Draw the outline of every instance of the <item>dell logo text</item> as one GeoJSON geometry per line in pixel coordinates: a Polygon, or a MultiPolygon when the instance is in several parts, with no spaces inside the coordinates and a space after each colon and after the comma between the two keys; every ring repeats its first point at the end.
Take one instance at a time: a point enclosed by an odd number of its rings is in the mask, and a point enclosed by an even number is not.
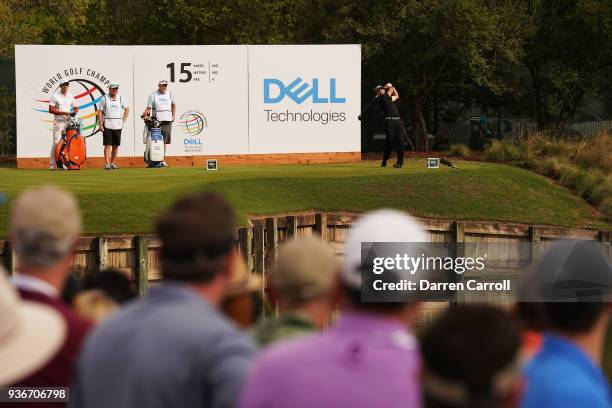
{"type": "Polygon", "coordinates": [[[281,102],[286,96],[293,100],[296,104],[301,104],[310,97],[315,104],[330,103],[334,104],[341,103],[346,103],[346,98],[337,97],[336,92],[336,78],[329,78],[329,97],[320,96],[319,91],[319,78],[313,78],[311,85],[304,81],[299,77],[286,86],[281,80],[272,78],[264,78],[264,103],[273,104],[281,102]]]}

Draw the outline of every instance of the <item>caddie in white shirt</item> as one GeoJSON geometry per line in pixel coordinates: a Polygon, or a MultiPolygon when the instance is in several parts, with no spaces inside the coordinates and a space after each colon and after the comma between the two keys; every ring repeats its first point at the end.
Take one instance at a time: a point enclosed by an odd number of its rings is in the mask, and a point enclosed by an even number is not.
{"type": "Polygon", "coordinates": [[[123,125],[127,119],[129,112],[127,101],[118,94],[119,83],[114,82],[109,85],[109,93],[103,97],[98,106],[98,110],[97,114],[99,127],[103,135],[103,139],[105,163],[105,170],[119,169],[115,162],[121,142],[121,134],[123,125]]]}
{"type": "MultiPolygon", "coordinates": [[[[150,114],[160,122],[161,132],[163,136],[165,145],[171,144],[171,139],[172,123],[175,119],[176,110],[175,99],[171,92],[167,90],[168,86],[168,80],[160,80],[158,83],[158,89],[151,94],[148,99],[146,108],[143,115],[150,114]]],[[[164,167],[168,167],[168,165],[165,161],[161,163],[164,167]]]]}
{"type": "Polygon", "coordinates": [[[49,102],[49,113],[54,115],[51,151],[50,158],[49,169],[55,169],[56,165],[55,160],[55,153],[57,145],[61,138],[72,108],[76,114],[78,108],[76,105],[74,96],[68,92],[69,86],[69,81],[65,81],[60,84],[60,92],[53,94],[49,102]]]}

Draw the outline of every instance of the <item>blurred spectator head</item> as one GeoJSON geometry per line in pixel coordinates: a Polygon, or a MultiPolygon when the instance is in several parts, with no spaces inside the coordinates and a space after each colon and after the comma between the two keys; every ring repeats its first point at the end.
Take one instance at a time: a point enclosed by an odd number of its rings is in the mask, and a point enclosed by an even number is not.
{"type": "Polygon", "coordinates": [[[231,272],[228,286],[222,302],[222,309],[226,316],[239,326],[245,328],[250,327],[258,317],[262,309],[262,302],[261,295],[263,292],[263,281],[261,277],[258,273],[251,273],[242,257],[237,257],[233,265],[231,272]]]}
{"type": "Polygon", "coordinates": [[[530,360],[541,348],[543,340],[543,332],[546,327],[546,322],[544,304],[539,302],[516,302],[514,311],[520,325],[522,336],[522,353],[525,361],[530,360]]]}
{"type": "Polygon", "coordinates": [[[546,320],[544,306],[542,303],[536,302],[517,302],[515,305],[515,313],[521,325],[522,330],[526,330],[538,332],[542,332],[546,326],[546,320]]]}
{"type": "Polygon", "coordinates": [[[65,301],[73,307],[79,315],[88,319],[100,322],[117,310],[124,303],[136,297],[136,294],[127,276],[115,269],[107,269],[103,271],[94,273],[89,273],[83,276],[71,274],[67,280],[62,295],[65,301]]]}
{"type": "Polygon", "coordinates": [[[580,335],[590,333],[598,323],[606,324],[610,314],[610,302],[612,283],[612,266],[609,259],[595,242],[563,240],[554,243],[544,255],[538,264],[537,271],[538,289],[543,302],[544,316],[550,330],[569,335],[580,335]]]}
{"type": "Polygon", "coordinates": [[[465,304],[451,307],[426,330],[422,338],[421,348],[424,362],[423,384],[426,407],[477,407],[516,407],[520,398],[522,379],[520,373],[519,352],[521,343],[519,325],[510,314],[493,306],[465,304]]]}
{"type": "Polygon", "coordinates": [[[45,365],[55,354],[60,348],[66,336],[66,325],[61,315],[56,311],[49,307],[39,303],[21,300],[15,290],[10,284],[4,270],[0,266],[0,368],[0,386],[12,385],[35,372],[45,365]]]}
{"type": "Polygon", "coordinates": [[[291,311],[305,311],[312,305],[316,303],[320,305],[320,310],[324,316],[316,316],[316,325],[321,326],[328,318],[333,306],[333,296],[337,281],[338,264],[336,260],[334,251],[324,242],[320,238],[312,237],[302,237],[291,240],[280,247],[276,262],[269,275],[269,283],[270,291],[276,302],[280,312],[291,311]]]}
{"type": "Polygon", "coordinates": [[[53,282],[59,290],[66,276],[69,272],[73,249],[81,231],[81,213],[75,197],[71,194],[56,187],[44,186],[27,190],[20,195],[15,202],[12,214],[10,229],[10,235],[13,242],[21,273],[28,274],[40,274],[44,276],[45,272],[58,274],[58,278],[53,282]]]}
{"type": "Polygon", "coordinates": [[[136,294],[129,279],[125,274],[114,268],[109,268],[100,272],[85,274],[83,281],[83,290],[100,290],[110,299],[117,304],[120,305],[135,298],[136,294]]]}
{"type": "Polygon", "coordinates": [[[231,268],[229,259],[233,248],[233,229],[235,220],[234,211],[228,202],[219,194],[208,192],[191,194],[179,200],[158,219],[157,230],[162,242],[161,256],[162,270],[165,279],[195,283],[204,283],[214,280],[222,271],[229,272],[231,268]]]}
{"type": "Polygon", "coordinates": [[[549,329],[569,335],[577,335],[589,333],[602,318],[608,318],[610,311],[610,304],[602,302],[581,302],[549,302],[544,304],[544,309],[549,329]]]}
{"type": "Polygon", "coordinates": [[[221,194],[209,192],[190,194],[179,200],[160,216],[157,223],[157,232],[162,242],[160,257],[163,277],[167,280],[188,284],[197,289],[212,303],[219,305],[227,291],[234,266],[239,256],[233,246],[233,230],[235,219],[233,208],[221,194]]]}
{"type": "Polygon", "coordinates": [[[409,304],[398,302],[361,302],[361,242],[428,242],[427,236],[423,227],[413,218],[405,213],[396,210],[382,209],[365,214],[354,223],[349,231],[345,247],[345,256],[341,270],[341,282],[344,289],[345,297],[348,301],[349,307],[376,313],[395,313],[400,312],[408,307],[412,308],[413,304],[409,304]]]}

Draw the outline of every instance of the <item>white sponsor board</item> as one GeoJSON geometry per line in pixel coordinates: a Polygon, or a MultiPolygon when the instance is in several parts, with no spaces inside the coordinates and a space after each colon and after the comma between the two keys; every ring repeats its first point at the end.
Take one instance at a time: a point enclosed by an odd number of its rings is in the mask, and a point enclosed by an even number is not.
{"type": "Polygon", "coordinates": [[[89,158],[103,156],[102,138],[96,122],[97,104],[108,90],[110,82],[119,82],[119,94],[129,102],[130,116],[123,129],[120,156],[141,156],[144,149],[142,137],[143,125],[140,117],[146,106],[149,95],[156,90],[159,79],[169,80],[168,90],[176,102],[175,120],[172,127],[172,142],[167,148],[167,156],[194,156],[268,153],[360,152],[360,127],[357,117],[360,107],[360,45],[232,46],[74,46],[17,45],[16,52],[17,124],[17,158],[40,158],[49,157],[53,116],[48,113],[48,102],[54,92],[59,92],[59,83],[67,79],[79,109],[78,116],[83,118],[89,158]]]}
{"type": "MultiPolygon", "coordinates": [[[[247,63],[247,46],[133,46],[135,80],[136,110],[139,116],[143,112],[150,94],[157,89],[157,84],[161,78],[169,81],[168,90],[176,101],[175,121],[172,127],[172,137],[171,144],[167,146],[166,155],[177,156],[235,154],[248,154],[248,94],[247,63]]],[[[143,125],[141,121],[137,125],[137,131],[142,133],[143,125]]]]}
{"type": "MultiPolygon", "coordinates": [[[[15,58],[16,62],[17,148],[17,158],[30,158],[49,157],[52,141],[52,130],[53,116],[48,112],[50,96],[59,91],[59,82],[70,81],[69,91],[75,98],[76,104],[79,108],[78,116],[83,119],[83,134],[86,138],[88,156],[95,157],[103,156],[102,135],[98,130],[96,114],[97,104],[108,91],[108,85],[112,82],[119,82],[119,92],[132,108],[134,99],[133,90],[133,50],[127,47],[31,45],[25,46],[17,45],[15,58]]],[[[133,156],[135,151],[133,120],[123,125],[121,154],[133,156]]]]}
{"type": "Polygon", "coordinates": [[[360,152],[360,123],[357,119],[360,107],[361,54],[359,45],[321,46],[317,45],[249,46],[249,87],[250,153],[360,152]]]}

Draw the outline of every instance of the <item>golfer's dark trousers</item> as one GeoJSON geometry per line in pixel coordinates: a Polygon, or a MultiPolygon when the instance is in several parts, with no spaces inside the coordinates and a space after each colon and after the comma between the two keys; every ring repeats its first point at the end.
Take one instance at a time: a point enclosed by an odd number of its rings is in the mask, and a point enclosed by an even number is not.
{"type": "Polygon", "coordinates": [[[386,163],[390,156],[394,147],[397,152],[397,164],[403,164],[404,158],[403,136],[404,132],[403,123],[400,119],[385,119],[386,144],[383,157],[383,163],[386,163]]]}

